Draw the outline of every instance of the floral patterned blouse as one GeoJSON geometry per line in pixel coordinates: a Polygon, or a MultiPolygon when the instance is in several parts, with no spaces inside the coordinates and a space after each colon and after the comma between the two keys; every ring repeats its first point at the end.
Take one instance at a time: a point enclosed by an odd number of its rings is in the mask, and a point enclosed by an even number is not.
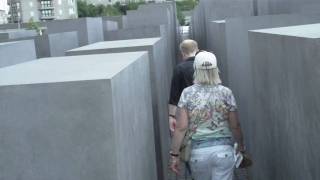
{"type": "Polygon", "coordinates": [[[184,89],[180,98],[178,105],[178,107],[186,109],[188,113],[189,123],[189,128],[192,135],[192,139],[197,140],[204,140],[210,138],[229,137],[233,137],[229,127],[228,119],[228,115],[230,111],[236,111],[237,108],[235,99],[231,90],[225,86],[219,85],[205,85],[195,84],[191,86],[184,89]]]}

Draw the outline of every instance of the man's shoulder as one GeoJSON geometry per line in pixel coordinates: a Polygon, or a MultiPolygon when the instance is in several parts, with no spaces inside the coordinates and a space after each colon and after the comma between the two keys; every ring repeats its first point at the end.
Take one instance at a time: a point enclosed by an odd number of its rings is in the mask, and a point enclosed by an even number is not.
{"type": "Polygon", "coordinates": [[[176,64],[175,70],[179,72],[183,72],[193,70],[193,61],[185,61],[187,62],[182,62],[177,65],[176,64]]]}

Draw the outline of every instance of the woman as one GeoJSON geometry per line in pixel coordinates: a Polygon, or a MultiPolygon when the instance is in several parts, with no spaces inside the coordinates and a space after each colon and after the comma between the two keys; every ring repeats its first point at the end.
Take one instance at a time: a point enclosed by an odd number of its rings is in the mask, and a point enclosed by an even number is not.
{"type": "Polygon", "coordinates": [[[174,133],[170,152],[171,158],[171,163],[170,167],[175,173],[179,173],[179,150],[186,132],[190,133],[192,141],[192,148],[190,162],[192,175],[195,180],[232,180],[235,161],[233,145],[236,141],[239,146],[239,151],[244,151],[243,140],[242,134],[236,111],[237,107],[232,91],[226,87],[220,85],[221,81],[219,77],[217,63],[215,55],[209,52],[203,51],[196,55],[194,63],[194,85],[184,89],[180,98],[176,115],[177,121],[176,130],[174,133]]]}

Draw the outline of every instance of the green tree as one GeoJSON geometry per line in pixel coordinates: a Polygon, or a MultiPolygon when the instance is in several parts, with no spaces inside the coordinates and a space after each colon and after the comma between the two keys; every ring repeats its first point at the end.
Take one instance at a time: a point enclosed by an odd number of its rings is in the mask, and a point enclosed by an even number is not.
{"type": "Polygon", "coordinates": [[[81,17],[88,17],[88,5],[86,1],[78,0],[77,2],[78,12],[78,16],[81,17]]]}
{"type": "Polygon", "coordinates": [[[179,8],[181,7],[177,7],[177,16],[179,23],[181,26],[185,25],[185,18],[184,14],[183,14],[181,9],[179,8]]]}
{"type": "Polygon", "coordinates": [[[179,7],[181,11],[188,11],[193,10],[198,3],[198,0],[185,0],[181,1],[178,1],[176,2],[177,8],[179,7]]]}
{"type": "Polygon", "coordinates": [[[41,29],[39,23],[34,21],[33,18],[30,18],[27,24],[27,29],[32,30],[36,30],[36,32],[40,35],[42,35],[41,29]]]}

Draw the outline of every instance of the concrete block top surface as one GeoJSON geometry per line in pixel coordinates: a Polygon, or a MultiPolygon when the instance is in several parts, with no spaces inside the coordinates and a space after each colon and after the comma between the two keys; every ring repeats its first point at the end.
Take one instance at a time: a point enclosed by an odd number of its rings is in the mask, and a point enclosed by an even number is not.
{"type": "Polygon", "coordinates": [[[276,28],[263,29],[255,30],[251,30],[251,32],[264,33],[269,34],[273,34],[286,36],[290,36],[308,38],[320,38],[320,24],[310,24],[306,25],[292,26],[276,28]]]}
{"type": "Polygon", "coordinates": [[[77,51],[89,50],[100,49],[109,49],[118,48],[131,47],[146,46],[153,45],[158,42],[161,38],[145,38],[141,39],[136,39],[122,40],[110,41],[106,41],[94,43],[89,45],[74,49],[68,51],[68,52],[77,51]]]}
{"type": "Polygon", "coordinates": [[[218,23],[226,23],[226,20],[216,20],[214,21],[211,22],[218,23]]]}
{"type": "Polygon", "coordinates": [[[5,46],[6,45],[18,43],[17,41],[14,41],[10,42],[4,42],[0,43],[0,46],[5,46]]]}
{"type": "Polygon", "coordinates": [[[91,55],[79,56],[73,56],[49,58],[45,58],[24,63],[0,69],[0,86],[18,85],[27,84],[32,84],[53,83],[60,82],[83,81],[89,80],[110,79],[124,69],[129,65],[134,62],[138,59],[147,54],[147,52],[139,52],[120,53],[108,54],[91,55]]]}

